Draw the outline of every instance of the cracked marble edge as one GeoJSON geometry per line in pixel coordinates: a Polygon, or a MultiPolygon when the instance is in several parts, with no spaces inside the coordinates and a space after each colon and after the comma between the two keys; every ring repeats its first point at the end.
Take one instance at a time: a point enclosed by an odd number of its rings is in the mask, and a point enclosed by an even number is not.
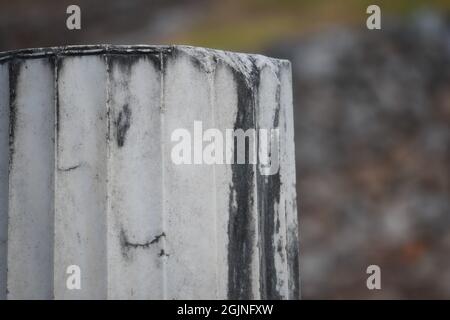
{"type": "Polygon", "coordinates": [[[183,45],[116,45],[102,44],[100,45],[77,45],[53,47],[33,48],[22,49],[0,52],[0,62],[17,58],[29,59],[50,56],[67,56],[105,54],[138,54],[161,53],[170,53],[173,51],[178,50],[198,59],[204,63],[208,69],[208,57],[214,57],[236,67],[239,70],[247,74],[251,68],[251,64],[255,63],[258,67],[279,65],[284,64],[291,65],[288,60],[273,58],[258,54],[243,53],[183,45]]]}

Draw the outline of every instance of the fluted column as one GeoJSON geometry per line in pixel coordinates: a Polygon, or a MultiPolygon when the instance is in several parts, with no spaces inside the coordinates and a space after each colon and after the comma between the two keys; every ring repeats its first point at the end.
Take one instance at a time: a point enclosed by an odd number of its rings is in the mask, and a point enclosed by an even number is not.
{"type": "Polygon", "coordinates": [[[137,46],[132,47],[92,46],[24,50],[0,54],[0,298],[25,299],[299,299],[298,233],[296,200],[291,68],[289,62],[260,56],[189,47],[137,46]],[[236,163],[235,155],[239,142],[227,146],[225,140],[230,134],[254,128],[256,135],[247,139],[247,153],[254,147],[255,162],[236,163]],[[191,134],[191,163],[178,163],[173,159],[177,142],[175,132],[181,129],[191,134]],[[81,289],[69,289],[67,267],[77,265],[81,273],[81,289]],[[205,159],[205,153],[217,161],[211,163],[205,159]],[[223,138],[223,148],[219,149],[218,138],[223,138]],[[268,156],[271,163],[260,164],[268,156]],[[258,132],[270,132],[266,138],[258,132]]]}

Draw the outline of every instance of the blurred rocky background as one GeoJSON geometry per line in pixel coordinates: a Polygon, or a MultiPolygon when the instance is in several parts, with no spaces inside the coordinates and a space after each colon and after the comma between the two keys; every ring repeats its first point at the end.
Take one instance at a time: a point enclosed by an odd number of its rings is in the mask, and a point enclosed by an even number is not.
{"type": "Polygon", "coordinates": [[[186,44],[265,54],[291,60],[293,64],[295,111],[297,178],[300,217],[302,294],[305,299],[323,298],[328,299],[429,298],[450,299],[450,212],[449,195],[450,131],[450,5],[449,1],[435,1],[293,0],[185,0],[163,1],[125,0],[121,1],[53,0],[0,0],[0,51],[21,48],[73,44],[111,43],[116,44],[186,44]],[[69,4],[78,4],[82,11],[82,31],[70,31],[65,28],[66,9],[69,4]],[[372,264],[380,265],[382,274],[382,290],[369,291],[366,287],[366,267],[372,264]],[[366,7],[377,3],[382,9],[382,30],[366,30],[366,7]]]}

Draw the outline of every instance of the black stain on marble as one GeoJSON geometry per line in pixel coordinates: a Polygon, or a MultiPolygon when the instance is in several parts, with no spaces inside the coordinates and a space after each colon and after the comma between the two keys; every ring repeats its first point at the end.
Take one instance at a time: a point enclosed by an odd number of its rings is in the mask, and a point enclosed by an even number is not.
{"type": "MultiPolygon", "coordinates": [[[[132,105],[135,100],[134,94],[130,89],[130,80],[132,76],[133,69],[139,61],[150,61],[157,72],[161,71],[161,56],[158,54],[152,53],[150,54],[111,54],[106,57],[107,65],[107,72],[109,80],[110,91],[117,91],[124,92],[126,97],[126,102],[122,107],[114,121],[115,129],[116,141],[119,148],[123,147],[126,141],[126,137],[132,123],[132,105]],[[114,78],[114,72],[115,68],[119,68],[120,80],[114,78]]],[[[108,97],[107,105],[114,105],[113,97],[109,96],[108,97]]],[[[108,120],[107,137],[108,142],[110,139],[110,133],[111,129],[108,120]]],[[[109,108],[106,112],[106,118],[109,119],[113,113],[109,108]]]]}
{"type": "Polygon", "coordinates": [[[17,126],[17,98],[18,80],[20,75],[21,69],[21,62],[15,59],[9,62],[9,101],[10,105],[9,114],[9,153],[10,164],[11,166],[14,152],[14,142],[17,126]]]}
{"type": "Polygon", "coordinates": [[[115,122],[116,130],[116,140],[119,147],[123,147],[126,139],[126,136],[131,124],[131,109],[130,109],[128,104],[125,104],[122,108],[122,109],[119,113],[115,122]]]}
{"type": "MultiPolygon", "coordinates": [[[[289,299],[300,299],[300,282],[299,249],[298,226],[295,226],[295,228],[291,227],[287,227],[287,256],[289,275],[289,299]]],[[[295,198],[292,204],[292,211],[296,213],[297,206],[295,198]]]]}
{"type": "Polygon", "coordinates": [[[76,165],[64,168],[58,168],[58,171],[65,172],[69,172],[77,169],[81,167],[81,164],[77,164],[79,165],[76,165]]]}
{"type": "MultiPolygon", "coordinates": [[[[270,175],[263,175],[258,171],[257,177],[258,201],[258,208],[261,234],[261,259],[260,263],[262,288],[261,295],[263,299],[278,300],[282,297],[276,286],[283,280],[277,278],[277,271],[275,265],[275,259],[276,255],[281,256],[285,255],[286,249],[275,243],[275,235],[280,233],[280,220],[279,215],[285,212],[279,212],[280,195],[281,191],[281,179],[279,169],[276,174],[270,175]]],[[[280,87],[278,85],[275,98],[276,103],[272,123],[273,128],[279,128],[280,96],[280,87]]],[[[258,139],[258,150],[260,148],[258,139]]]]}
{"type": "Polygon", "coordinates": [[[158,243],[163,239],[161,238],[166,237],[166,236],[164,232],[155,236],[154,236],[152,240],[146,241],[141,243],[137,242],[133,242],[129,241],[129,239],[124,229],[122,228],[120,232],[120,244],[122,252],[123,257],[129,259],[129,251],[132,249],[148,249],[152,246],[158,243]]]}
{"type": "MultiPolygon", "coordinates": [[[[255,205],[255,186],[254,182],[255,172],[255,166],[249,163],[249,143],[247,139],[245,146],[246,153],[245,158],[245,164],[232,164],[232,181],[229,192],[229,215],[228,234],[229,238],[228,253],[228,299],[253,299],[252,284],[252,260],[256,239],[255,221],[252,212],[255,205]]],[[[236,70],[233,71],[235,81],[237,85],[237,96],[238,100],[237,113],[234,128],[235,130],[240,129],[246,130],[255,128],[256,124],[255,114],[256,102],[256,91],[258,87],[259,77],[259,72],[255,65],[252,72],[248,77],[242,73],[236,70]]],[[[234,141],[234,149],[237,150],[237,141],[234,141]]]]}

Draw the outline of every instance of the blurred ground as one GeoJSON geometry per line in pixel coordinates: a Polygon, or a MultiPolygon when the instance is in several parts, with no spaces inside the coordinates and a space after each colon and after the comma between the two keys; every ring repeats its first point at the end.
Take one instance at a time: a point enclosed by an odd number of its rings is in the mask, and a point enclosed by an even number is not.
{"type": "Polygon", "coordinates": [[[289,49],[294,68],[296,88],[296,148],[298,192],[300,200],[303,259],[302,264],[304,297],[350,298],[450,298],[450,208],[449,203],[450,125],[450,27],[433,14],[423,12],[408,24],[386,25],[382,33],[336,28],[308,38],[289,49]],[[383,278],[383,290],[375,293],[366,289],[364,270],[370,263],[381,266],[383,278]]]}
{"type": "Polygon", "coordinates": [[[301,267],[303,298],[431,298],[450,299],[450,207],[449,203],[450,123],[450,4],[446,1],[375,1],[353,0],[344,1],[246,0],[211,1],[203,0],[148,1],[140,0],[118,1],[18,0],[14,1],[0,0],[0,50],[69,44],[110,43],[117,44],[186,44],[260,53],[291,60],[293,65],[295,104],[296,154],[301,236],[301,267]],[[65,9],[71,3],[82,7],[82,31],[68,31],[65,27],[65,9]],[[369,31],[365,28],[366,6],[378,3],[382,10],[382,31],[369,31]],[[382,290],[377,292],[367,290],[365,269],[369,264],[378,264],[382,271],[382,290]]]}

